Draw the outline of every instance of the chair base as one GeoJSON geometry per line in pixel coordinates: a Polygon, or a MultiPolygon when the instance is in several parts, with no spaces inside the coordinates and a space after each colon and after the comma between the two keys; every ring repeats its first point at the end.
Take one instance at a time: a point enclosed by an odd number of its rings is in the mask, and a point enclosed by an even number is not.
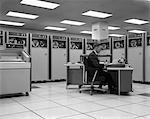
{"type": "Polygon", "coordinates": [[[87,89],[82,89],[84,88],[81,89],[82,86],[79,86],[79,93],[81,93],[83,91],[89,91],[90,92],[90,96],[91,94],[92,96],[94,91],[98,91],[104,94],[109,92],[109,90],[104,89],[97,87],[91,86],[89,90],[89,88],[87,89]]]}

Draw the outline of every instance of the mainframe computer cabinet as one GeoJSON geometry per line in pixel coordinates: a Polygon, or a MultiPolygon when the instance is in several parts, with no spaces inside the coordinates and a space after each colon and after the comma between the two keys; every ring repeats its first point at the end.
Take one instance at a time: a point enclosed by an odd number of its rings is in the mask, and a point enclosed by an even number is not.
{"type": "Polygon", "coordinates": [[[51,62],[52,66],[51,67],[51,74],[52,72],[51,76],[52,78],[50,79],[54,80],[58,80],[65,79],[67,78],[67,72],[66,74],[67,70],[66,67],[64,65],[66,62],[67,61],[66,58],[67,57],[66,54],[67,50],[66,52],[66,43],[67,37],[65,36],[57,35],[53,35],[52,38],[52,44],[51,48],[52,46],[51,62]]]}
{"type": "Polygon", "coordinates": [[[139,36],[136,36],[136,33],[135,35],[131,36],[129,34],[128,39],[128,63],[134,68],[133,75],[133,81],[138,81],[143,82],[143,40],[142,35],[138,34],[140,35],[137,34],[139,36]]]}
{"type": "Polygon", "coordinates": [[[37,81],[45,81],[49,80],[49,66],[48,59],[49,61],[48,57],[49,59],[48,46],[48,35],[42,34],[31,34],[31,54],[32,60],[31,58],[32,66],[32,81],[36,82],[37,81]]]}

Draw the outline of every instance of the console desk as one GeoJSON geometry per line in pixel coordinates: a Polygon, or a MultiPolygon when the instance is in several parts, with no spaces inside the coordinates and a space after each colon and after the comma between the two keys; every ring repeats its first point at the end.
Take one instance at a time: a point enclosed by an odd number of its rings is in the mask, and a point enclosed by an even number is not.
{"type": "Polygon", "coordinates": [[[107,67],[107,70],[111,75],[113,79],[117,85],[118,90],[116,91],[118,91],[118,95],[120,95],[121,92],[126,93],[131,92],[132,90],[132,76],[133,68],[127,66],[125,67],[107,67]]]}

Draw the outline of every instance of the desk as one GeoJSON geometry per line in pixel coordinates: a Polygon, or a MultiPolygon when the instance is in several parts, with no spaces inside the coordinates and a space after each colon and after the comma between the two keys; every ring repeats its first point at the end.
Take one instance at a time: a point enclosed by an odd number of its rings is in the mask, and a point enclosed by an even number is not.
{"type": "Polygon", "coordinates": [[[125,67],[120,67],[122,68],[118,67],[107,67],[107,70],[111,75],[113,79],[117,85],[118,89],[118,94],[119,96],[121,92],[128,92],[132,91],[132,74],[133,68],[131,68],[127,66],[125,67]]]}
{"type": "Polygon", "coordinates": [[[85,73],[84,64],[82,63],[74,63],[68,62],[70,63],[64,64],[67,68],[67,73],[66,88],[67,88],[69,84],[75,85],[79,85],[79,86],[83,85],[84,81],[84,71],[85,73]]]}
{"type": "MultiPolygon", "coordinates": [[[[125,67],[107,67],[107,70],[111,75],[113,79],[117,85],[118,89],[118,94],[119,96],[121,92],[128,92],[132,91],[132,74],[133,68],[127,66],[125,67]]],[[[80,86],[84,84],[85,82],[85,71],[84,64],[80,63],[66,63],[68,64],[64,64],[67,68],[67,74],[66,87],[66,89],[69,84],[75,85],[79,85],[80,86]]]]}

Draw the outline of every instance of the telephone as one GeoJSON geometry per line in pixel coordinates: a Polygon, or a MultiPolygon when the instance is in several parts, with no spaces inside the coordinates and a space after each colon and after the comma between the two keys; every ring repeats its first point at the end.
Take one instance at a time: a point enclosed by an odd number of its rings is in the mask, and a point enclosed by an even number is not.
{"type": "Polygon", "coordinates": [[[121,57],[122,58],[115,59],[112,61],[113,62],[109,64],[108,67],[125,67],[125,58],[121,57]]]}
{"type": "Polygon", "coordinates": [[[125,64],[125,60],[126,62],[125,58],[121,57],[117,59],[115,59],[111,62],[114,64],[125,64]]]}

